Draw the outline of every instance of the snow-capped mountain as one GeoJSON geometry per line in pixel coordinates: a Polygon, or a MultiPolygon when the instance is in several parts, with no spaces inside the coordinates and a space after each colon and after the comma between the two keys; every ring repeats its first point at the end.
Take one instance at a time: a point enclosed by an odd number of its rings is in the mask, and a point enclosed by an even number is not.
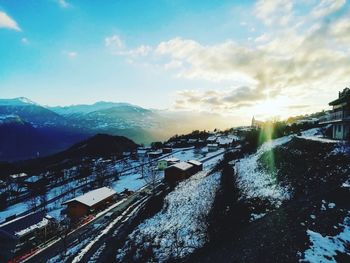
{"type": "Polygon", "coordinates": [[[11,117],[17,116],[24,121],[29,123],[33,126],[36,127],[61,126],[67,123],[64,117],[26,98],[20,97],[21,98],[7,99],[0,99],[0,118],[4,118],[7,116],[13,116],[11,117]]]}
{"type": "MultiPolygon", "coordinates": [[[[63,115],[82,114],[86,114],[97,111],[112,108],[114,108],[126,106],[134,106],[128,103],[124,103],[120,102],[121,103],[109,102],[101,101],[93,104],[83,104],[67,106],[63,106],[49,107],[49,109],[50,109],[58,114],[63,115]]],[[[137,107],[139,106],[135,106],[133,107],[137,107]]]]}

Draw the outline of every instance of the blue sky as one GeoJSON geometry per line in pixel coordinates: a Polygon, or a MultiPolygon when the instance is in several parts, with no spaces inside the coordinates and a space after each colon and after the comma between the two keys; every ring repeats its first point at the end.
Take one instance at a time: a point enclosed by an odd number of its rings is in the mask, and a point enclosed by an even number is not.
{"type": "Polygon", "coordinates": [[[297,1],[276,0],[264,1],[221,1],[209,0],[187,1],[183,0],[117,1],[32,0],[10,1],[0,0],[0,97],[15,97],[24,96],[45,105],[66,105],[82,103],[91,103],[101,100],[130,102],[145,107],[219,112],[242,118],[259,111],[262,117],[273,115],[278,107],[281,117],[326,108],[328,100],[336,96],[338,90],[344,88],[348,80],[349,43],[350,35],[349,5],[345,0],[297,1]],[[325,78],[325,72],[332,76],[325,78]]]}

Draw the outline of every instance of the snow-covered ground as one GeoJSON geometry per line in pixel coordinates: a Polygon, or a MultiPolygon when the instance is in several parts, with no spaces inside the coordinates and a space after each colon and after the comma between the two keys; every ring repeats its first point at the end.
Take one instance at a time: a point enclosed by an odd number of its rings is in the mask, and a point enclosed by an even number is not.
{"type": "Polygon", "coordinates": [[[261,156],[265,153],[269,151],[278,146],[285,144],[291,140],[293,136],[285,136],[265,143],[258,149],[256,153],[235,162],[235,168],[237,173],[239,186],[242,190],[244,195],[248,198],[252,198],[257,197],[269,200],[277,206],[279,206],[283,200],[286,200],[290,198],[290,193],[288,188],[279,184],[276,180],[275,176],[259,169],[258,165],[258,161],[261,156]]]}
{"type": "MultiPolygon", "coordinates": [[[[111,187],[119,193],[125,190],[126,188],[132,191],[136,191],[146,185],[146,181],[140,177],[142,176],[136,167],[135,170],[128,171],[119,175],[119,180],[113,181],[111,187]]],[[[220,153],[224,153],[223,149],[213,152],[207,152],[205,147],[199,151],[193,148],[175,149],[173,154],[164,158],[176,157],[182,161],[186,161],[195,159],[198,160],[202,160],[220,153]]],[[[50,200],[61,194],[76,188],[86,183],[84,180],[71,180],[66,184],[50,189],[47,194],[47,199],[50,200]]],[[[66,194],[63,198],[56,201],[48,205],[49,214],[57,219],[60,217],[61,211],[63,208],[61,204],[64,201],[79,195],[81,194],[81,190],[77,190],[66,194]]],[[[6,218],[15,214],[19,214],[26,211],[29,208],[25,201],[11,206],[0,212],[0,222],[6,218]]],[[[126,164],[118,160],[112,167],[115,171],[121,171],[125,169],[140,166],[140,161],[128,160],[126,164]]],[[[210,168],[223,156],[221,155],[205,163],[204,168],[210,168]]],[[[74,167],[66,171],[67,175],[75,171],[78,168],[74,167]]],[[[91,176],[87,179],[92,182],[95,178],[91,176]]],[[[163,175],[162,171],[161,178],[163,175]]]]}
{"type": "Polygon", "coordinates": [[[135,229],[129,236],[129,238],[124,247],[118,251],[117,260],[122,261],[132,247],[137,247],[137,251],[135,255],[142,254],[143,250],[153,249],[155,260],[159,262],[165,261],[171,258],[181,258],[194,251],[194,249],[204,245],[206,238],[206,229],[207,231],[206,219],[214,200],[216,192],[219,186],[220,173],[217,173],[207,176],[207,172],[201,172],[180,183],[165,199],[165,203],[162,210],[153,217],[146,220],[135,229]]]}
{"type": "Polygon", "coordinates": [[[301,138],[325,143],[336,143],[340,142],[338,140],[334,140],[326,138],[324,138],[321,132],[321,129],[319,128],[313,128],[302,132],[301,134],[302,135],[297,137],[301,138]]]}
{"type": "Polygon", "coordinates": [[[319,233],[315,232],[311,230],[306,230],[309,237],[311,244],[310,248],[304,252],[304,258],[300,261],[305,262],[336,262],[335,257],[338,252],[345,253],[349,251],[348,247],[350,243],[350,217],[346,217],[342,223],[337,226],[344,229],[338,234],[334,236],[323,236],[319,233]]]}

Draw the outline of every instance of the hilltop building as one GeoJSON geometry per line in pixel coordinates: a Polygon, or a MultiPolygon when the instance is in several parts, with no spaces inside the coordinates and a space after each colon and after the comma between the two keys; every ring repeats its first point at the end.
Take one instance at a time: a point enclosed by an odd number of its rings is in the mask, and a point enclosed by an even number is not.
{"type": "Polygon", "coordinates": [[[321,124],[332,124],[332,138],[341,140],[350,139],[350,89],[346,88],[341,92],[339,92],[337,99],[330,102],[329,105],[333,107],[332,111],[327,120],[320,123],[321,124]]]}
{"type": "Polygon", "coordinates": [[[253,128],[262,128],[264,124],[264,122],[256,120],[254,116],[253,115],[251,126],[253,128]]]}

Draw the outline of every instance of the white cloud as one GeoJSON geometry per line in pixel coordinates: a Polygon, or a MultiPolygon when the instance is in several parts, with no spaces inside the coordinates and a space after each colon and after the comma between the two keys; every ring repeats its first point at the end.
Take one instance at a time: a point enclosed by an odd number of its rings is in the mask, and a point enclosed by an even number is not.
{"type": "Polygon", "coordinates": [[[313,9],[311,15],[317,18],[323,17],[335,12],[341,8],[346,2],[346,0],[320,0],[319,4],[313,9]]]}
{"type": "Polygon", "coordinates": [[[15,20],[14,20],[8,15],[5,12],[1,11],[0,12],[0,28],[6,28],[18,31],[21,31],[20,27],[17,24],[15,20]]]}
{"type": "Polygon", "coordinates": [[[285,26],[292,20],[293,14],[293,1],[289,0],[258,0],[255,6],[255,13],[256,17],[260,19],[267,25],[272,26],[270,25],[276,26],[280,25],[285,26]]]}
{"type": "Polygon", "coordinates": [[[66,0],[57,0],[58,4],[63,8],[67,8],[71,6],[66,0]]]}
{"type": "Polygon", "coordinates": [[[112,49],[113,51],[117,51],[123,49],[124,47],[124,45],[122,39],[117,35],[111,35],[113,36],[106,37],[105,40],[105,46],[112,49]]]}

